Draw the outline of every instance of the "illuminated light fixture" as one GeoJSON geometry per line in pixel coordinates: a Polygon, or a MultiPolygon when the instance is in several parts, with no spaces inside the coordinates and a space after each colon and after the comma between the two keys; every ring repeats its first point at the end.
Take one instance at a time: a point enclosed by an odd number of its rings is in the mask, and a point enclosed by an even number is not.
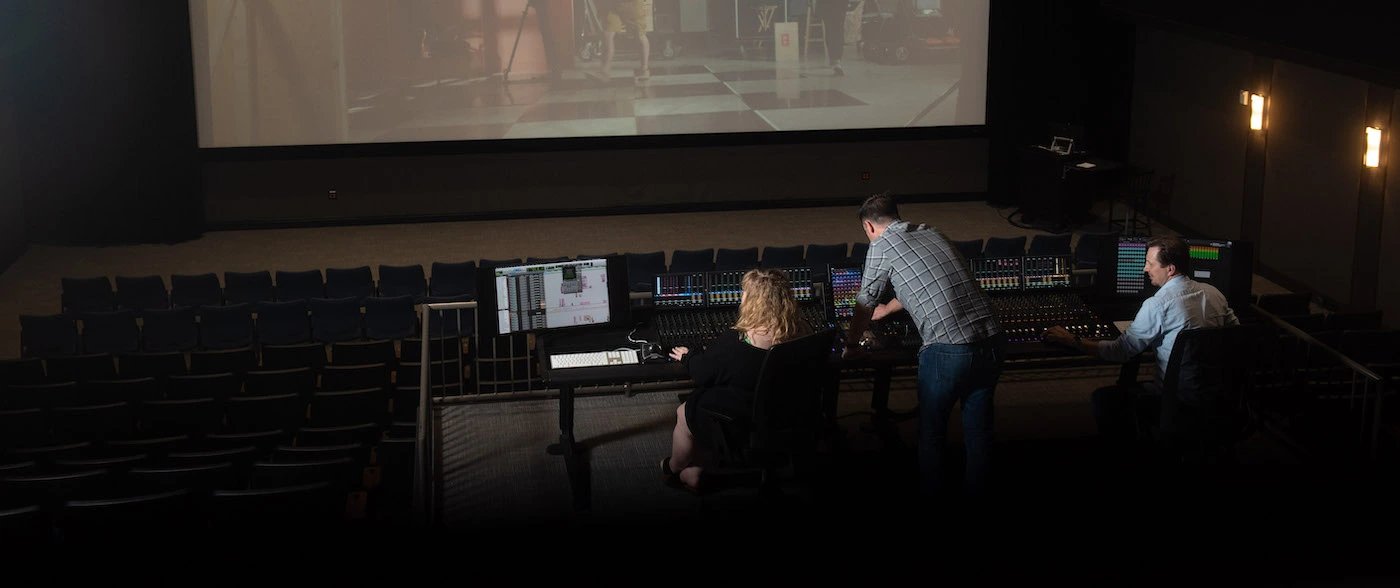
{"type": "Polygon", "coordinates": [[[1247,106],[1249,105],[1249,101],[1250,93],[1246,90],[1241,90],[1240,93],[1240,104],[1247,106]]]}
{"type": "Polygon", "coordinates": [[[1250,128],[1253,130],[1262,130],[1263,124],[1264,97],[1258,94],[1252,93],[1249,95],[1250,103],[1250,128]]]}
{"type": "Polygon", "coordinates": [[[1364,158],[1364,162],[1365,166],[1373,168],[1379,167],[1379,163],[1382,132],[1378,127],[1366,127],[1366,150],[1364,158]]]}

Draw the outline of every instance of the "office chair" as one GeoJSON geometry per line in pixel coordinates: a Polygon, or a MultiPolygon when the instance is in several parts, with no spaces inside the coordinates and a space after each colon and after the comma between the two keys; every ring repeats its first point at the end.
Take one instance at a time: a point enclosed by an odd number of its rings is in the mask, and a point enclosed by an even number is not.
{"type": "Polygon", "coordinates": [[[751,419],[700,407],[713,423],[712,438],[716,440],[716,451],[725,464],[724,470],[757,470],[760,475],[759,486],[760,496],[770,497],[779,492],[777,470],[787,464],[792,464],[815,452],[824,427],[823,402],[828,387],[835,381],[834,364],[830,361],[836,329],[827,329],[817,333],[773,346],[766,354],[755,389],[751,419]]]}

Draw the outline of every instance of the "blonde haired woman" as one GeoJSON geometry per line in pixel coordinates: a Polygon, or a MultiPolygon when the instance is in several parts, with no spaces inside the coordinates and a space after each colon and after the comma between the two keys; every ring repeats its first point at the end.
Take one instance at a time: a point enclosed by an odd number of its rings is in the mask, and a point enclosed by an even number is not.
{"type": "Polygon", "coordinates": [[[694,393],[677,410],[677,423],[673,432],[671,455],[661,461],[663,480],[669,485],[698,491],[704,467],[713,460],[706,450],[714,445],[711,435],[713,425],[703,411],[694,410],[699,406],[741,419],[751,416],[754,389],[766,351],[773,346],[810,333],[810,326],[801,318],[789,281],[782,271],[756,268],[743,275],[738,320],[730,334],[723,335],[705,350],[692,350],[685,347],[675,347],[670,354],[673,359],[684,361],[690,376],[696,385],[694,393]]]}

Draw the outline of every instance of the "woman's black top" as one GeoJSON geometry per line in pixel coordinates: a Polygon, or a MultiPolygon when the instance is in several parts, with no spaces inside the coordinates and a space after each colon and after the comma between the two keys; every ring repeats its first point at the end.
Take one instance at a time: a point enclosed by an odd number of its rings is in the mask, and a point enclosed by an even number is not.
{"type": "Polygon", "coordinates": [[[696,386],[694,393],[687,399],[685,413],[691,433],[702,445],[712,446],[712,421],[694,408],[698,406],[742,420],[751,420],[755,386],[767,351],[743,342],[738,331],[723,336],[703,351],[691,350],[683,359],[691,378],[696,386]]]}

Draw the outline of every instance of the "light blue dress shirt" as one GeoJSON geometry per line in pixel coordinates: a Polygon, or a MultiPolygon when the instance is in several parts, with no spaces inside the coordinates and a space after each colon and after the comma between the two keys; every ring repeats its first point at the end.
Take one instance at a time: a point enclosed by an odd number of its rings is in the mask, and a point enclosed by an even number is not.
{"type": "Polygon", "coordinates": [[[1236,325],[1239,321],[1223,295],[1214,286],[1197,282],[1185,276],[1176,276],[1168,281],[1155,295],[1145,300],[1130,326],[1116,339],[1097,342],[1100,357],[1108,361],[1123,362],[1147,349],[1155,349],[1160,376],[1165,374],[1175,340],[1181,330],[1236,325]]]}

